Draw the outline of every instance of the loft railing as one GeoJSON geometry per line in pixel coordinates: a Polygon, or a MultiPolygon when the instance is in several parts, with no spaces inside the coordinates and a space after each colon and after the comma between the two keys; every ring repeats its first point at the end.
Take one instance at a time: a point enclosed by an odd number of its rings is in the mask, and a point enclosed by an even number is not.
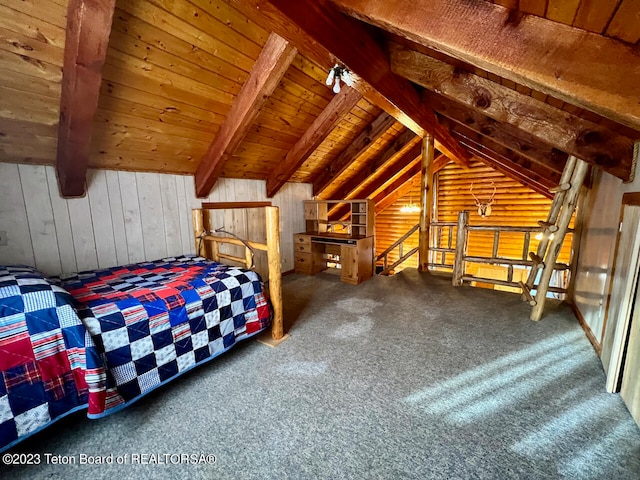
{"type": "Polygon", "coordinates": [[[381,259],[383,263],[381,272],[378,273],[381,275],[386,275],[395,268],[403,263],[420,250],[418,247],[412,249],[408,252],[404,253],[404,242],[419,229],[419,224],[417,224],[379,255],[376,258],[376,265],[381,259]],[[398,259],[390,265],[388,263],[388,256],[397,248],[398,250],[398,259]]]}
{"type": "MultiPolygon", "coordinates": [[[[452,282],[454,286],[462,285],[464,281],[473,282],[479,282],[516,288],[520,288],[520,281],[514,281],[514,267],[520,267],[528,269],[534,268],[538,270],[542,265],[541,261],[529,252],[530,243],[532,234],[543,233],[545,227],[495,226],[472,226],[468,224],[469,216],[468,211],[461,211],[459,215],[456,230],[456,243],[452,282]],[[502,232],[523,233],[523,244],[521,258],[508,258],[499,256],[500,236],[502,232]],[[493,234],[492,252],[490,257],[468,255],[468,242],[470,233],[480,231],[488,232],[493,234]],[[467,263],[507,266],[507,280],[488,278],[467,274],[467,263]]],[[[553,266],[555,271],[568,271],[569,265],[562,263],[557,263],[553,266]]],[[[550,286],[548,291],[554,293],[566,293],[566,287],[550,286]]],[[[534,285],[533,290],[538,286],[534,285]]]]}

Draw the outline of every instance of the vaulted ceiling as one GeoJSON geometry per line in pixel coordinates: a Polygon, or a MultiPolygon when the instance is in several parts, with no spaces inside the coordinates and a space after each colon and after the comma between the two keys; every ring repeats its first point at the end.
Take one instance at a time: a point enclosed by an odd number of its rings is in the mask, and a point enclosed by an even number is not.
{"type": "Polygon", "coordinates": [[[633,148],[640,135],[640,6],[636,0],[423,0],[0,0],[0,161],[56,165],[62,192],[69,196],[83,195],[87,167],[194,174],[197,194],[206,197],[219,177],[264,179],[270,197],[287,181],[310,182],[319,198],[373,197],[382,204],[420,172],[421,137],[427,132],[436,137],[436,169],[452,161],[464,166],[474,157],[543,194],[557,182],[568,155],[574,155],[626,181],[634,174],[633,148]],[[336,95],[325,83],[329,68],[337,63],[350,69],[359,78],[353,88],[345,87],[336,95]]]}

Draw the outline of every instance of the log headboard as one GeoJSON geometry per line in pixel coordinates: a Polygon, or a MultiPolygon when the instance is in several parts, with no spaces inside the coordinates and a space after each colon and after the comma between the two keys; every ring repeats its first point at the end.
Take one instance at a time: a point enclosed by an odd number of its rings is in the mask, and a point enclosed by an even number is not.
{"type": "Polygon", "coordinates": [[[221,204],[203,203],[202,209],[193,209],[192,214],[196,252],[215,261],[227,260],[233,262],[239,263],[249,270],[254,266],[253,250],[266,252],[268,265],[267,289],[273,309],[272,337],[276,342],[284,337],[282,297],[279,208],[265,202],[251,203],[234,202],[221,204]],[[263,211],[266,242],[261,242],[216,235],[211,225],[211,211],[221,209],[232,209],[240,211],[250,209],[263,211]],[[232,245],[244,248],[244,256],[220,252],[221,245],[232,245]]]}

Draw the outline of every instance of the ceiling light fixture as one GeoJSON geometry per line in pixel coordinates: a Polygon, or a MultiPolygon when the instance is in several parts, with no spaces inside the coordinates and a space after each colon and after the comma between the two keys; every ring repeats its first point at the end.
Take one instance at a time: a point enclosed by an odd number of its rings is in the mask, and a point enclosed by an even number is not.
{"type": "Polygon", "coordinates": [[[334,84],[333,89],[332,89],[335,94],[339,93],[341,89],[340,84],[341,81],[347,85],[347,86],[352,87],[354,82],[353,74],[344,66],[338,65],[340,64],[335,64],[329,71],[326,81],[326,85],[334,84]]]}

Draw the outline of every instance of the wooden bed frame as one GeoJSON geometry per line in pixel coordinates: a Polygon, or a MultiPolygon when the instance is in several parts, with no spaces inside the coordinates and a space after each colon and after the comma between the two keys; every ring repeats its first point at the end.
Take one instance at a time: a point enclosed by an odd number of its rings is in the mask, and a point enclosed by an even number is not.
{"type": "Polygon", "coordinates": [[[236,202],[232,203],[216,204],[203,203],[203,209],[193,209],[192,216],[195,241],[197,253],[204,256],[199,250],[202,244],[209,242],[210,259],[217,262],[227,260],[238,263],[249,269],[253,268],[253,253],[251,249],[267,252],[269,274],[268,272],[267,290],[273,309],[273,317],[271,333],[272,342],[265,342],[272,346],[286,339],[283,323],[282,290],[280,240],[279,211],[278,207],[263,204],[236,202]],[[266,243],[250,241],[216,235],[209,230],[205,231],[205,218],[209,210],[222,209],[238,209],[259,208],[264,209],[266,225],[266,243]],[[222,244],[244,247],[244,257],[219,252],[222,244]]]}

